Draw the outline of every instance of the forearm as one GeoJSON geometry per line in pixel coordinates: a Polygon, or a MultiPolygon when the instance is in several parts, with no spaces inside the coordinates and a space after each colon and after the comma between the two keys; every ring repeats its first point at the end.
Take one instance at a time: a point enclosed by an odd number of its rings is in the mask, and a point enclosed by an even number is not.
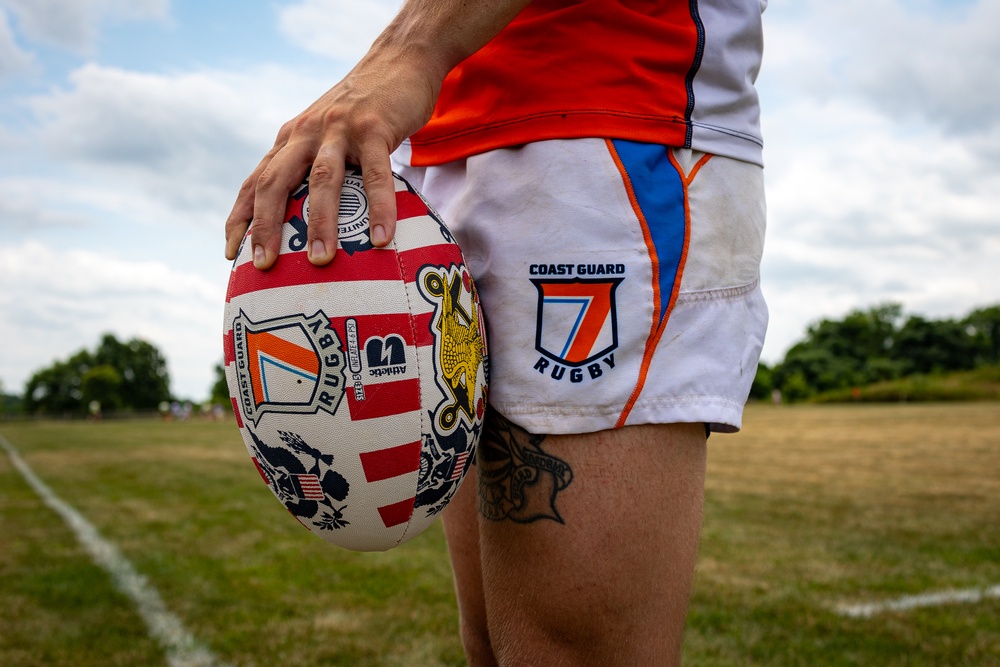
{"type": "Polygon", "coordinates": [[[532,0],[407,0],[397,15],[375,42],[367,58],[386,49],[411,55],[430,69],[435,79],[441,81],[453,67],[483,46],[506,26],[532,0]]]}

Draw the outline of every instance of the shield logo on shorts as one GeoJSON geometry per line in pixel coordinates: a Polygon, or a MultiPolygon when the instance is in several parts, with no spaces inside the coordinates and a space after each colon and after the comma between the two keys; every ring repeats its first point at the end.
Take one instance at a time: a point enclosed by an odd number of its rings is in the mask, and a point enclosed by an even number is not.
{"type": "Polygon", "coordinates": [[[615,303],[615,291],[624,278],[596,279],[569,279],[553,280],[531,279],[539,294],[536,327],[536,350],[557,362],[572,367],[582,366],[616,349],[618,345],[617,318],[615,303]]]}

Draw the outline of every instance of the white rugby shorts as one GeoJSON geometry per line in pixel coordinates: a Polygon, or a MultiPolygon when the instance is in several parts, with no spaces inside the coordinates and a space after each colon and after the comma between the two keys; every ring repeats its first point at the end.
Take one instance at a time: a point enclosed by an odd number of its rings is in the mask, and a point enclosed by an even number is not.
{"type": "Polygon", "coordinates": [[[758,283],[765,228],[765,206],[762,169],[758,165],[694,151],[620,140],[577,139],[545,141],[485,153],[440,166],[417,168],[406,165],[406,144],[394,156],[394,166],[437,210],[458,240],[477,286],[487,326],[490,367],[489,405],[530,432],[544,434],[586,433],[634,424],[704,422],[717,432],[737,432],[758,362],[769,315],[758,283]]]}

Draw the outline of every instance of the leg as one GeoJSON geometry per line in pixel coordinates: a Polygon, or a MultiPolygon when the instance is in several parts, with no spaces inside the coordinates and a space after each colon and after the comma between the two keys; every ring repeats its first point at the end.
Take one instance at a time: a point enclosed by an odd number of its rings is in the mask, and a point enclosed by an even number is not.
{"type": "Polygon", "coordinates": [[[496,414],[479,449],[480,537],[483,581],[490,638],[500,665],[679,665],[682,634],[692,582],[701,522],[706,454],[705,430],[702,424],[647,425],[573,436],[533,436],[496,414]]]}
{"type": "Polygon", "coordinates": [[[476,467],[472,466],[467,474],[467,478],[442,514],[442,520],[448,544],[458,602],[461,634],[464,650],[470,667],[495,667],[497,663],[494,657],[487,627],[486,613],[482,582],[479,541],[479,519],[476,506],[477,490],[476,467]]]}

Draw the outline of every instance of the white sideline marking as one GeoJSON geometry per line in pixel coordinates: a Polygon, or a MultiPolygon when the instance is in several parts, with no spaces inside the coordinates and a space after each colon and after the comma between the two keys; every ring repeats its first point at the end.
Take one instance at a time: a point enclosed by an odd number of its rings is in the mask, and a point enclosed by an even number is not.
{"type": "Polygon", "coordinates": [[[16,449],[0,434],[0,446],[5,450],[13,465],[44,502],[59,515],[72,528],[81,544],[90,554],[95,562],[109,573],[116,587],[133,600],[138,612],[147,625],[150,635],[158,641],[164,650],[170,667],[211,667],[219,664],[212,653],[200,645],[184,627],[180,619],[168,610],[158,592],[118,549],[114,544],[104,539],[93,525],[73,507],[61,499],[41,480],[21,457],[16,449]]]}
{"type": "Polygon", "coordinates": [[[841,604],[836,607],[836,611],[842,615],[857,618],[869,618],[875,615],[889,611],[907,611],[916,608],[958,603],[976,603],[989,598],[1000,598],[1000,584],[982,589],[972,589],[956,590],[952,589],[936,592],[902,597],[881,602],[861,604],[841,604]]]}

